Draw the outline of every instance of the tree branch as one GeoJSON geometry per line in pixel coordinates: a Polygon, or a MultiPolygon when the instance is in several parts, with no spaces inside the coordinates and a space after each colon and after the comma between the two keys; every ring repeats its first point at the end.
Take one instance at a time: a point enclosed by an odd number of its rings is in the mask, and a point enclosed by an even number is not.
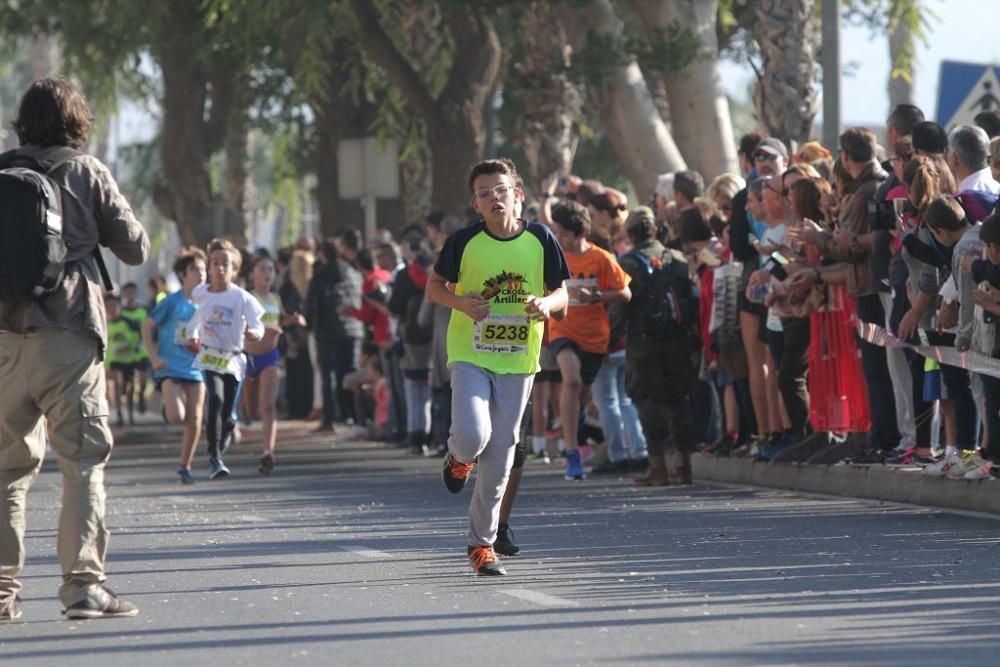
{"type": "Polygon", "coordinates": [[[370,0],[349,0],[349,4],[357,20],[359,32],[358,37],[363,49],[373,62],[383,69],[388,77],[397,87],[412,107],[428,122],[433,122],[436,110],[436,102],[422,78],[393,44],[379,22],[378,11],[370,0]]]}
{"type": "Polygon", "coordinates": [[[463,95],[471,99],[485,99],[493,87],[500,69],[501,57],[501,45],[497,34],[491,21],[478,15],[473,11],[467,9],[462,11],[449,11],[444,20],[454,40],[456,57],[452,65],[445,88],[440,95],[440,99],[461,99],[463,95]]]}

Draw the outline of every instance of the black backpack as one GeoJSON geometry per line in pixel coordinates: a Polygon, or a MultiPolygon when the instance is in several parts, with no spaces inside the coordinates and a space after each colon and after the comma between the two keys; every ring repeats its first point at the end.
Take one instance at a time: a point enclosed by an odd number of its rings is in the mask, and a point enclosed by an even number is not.
{"type": "Polygon", "coordinates": [[[627,326],[629,335],[657,338],[673,337],[682,332],[688,335],[696,335],[698,328],[698,309],[686,263],[673,259],[668,249],[662,257],[652,261],[636,249],[621,258],[632,260],[640,266],[639,270],[632,276],[633,298],[628,306],[627,326]]]}
{"type": "MultiPolygon", "coordinates": [[[[67,249],[63,236],[61,190],[47,175],[82,153],[67,146],[50,151],[46,158],[40,160],[21,154],[16,150],[0,155],[0,301],[22,301],[41,300],[55,291],[61,284],[64,274],[67,249]]],[[[109,290],[110,281],[99,251],[96,247],[94,251],[105,285],[109,290]]]]}

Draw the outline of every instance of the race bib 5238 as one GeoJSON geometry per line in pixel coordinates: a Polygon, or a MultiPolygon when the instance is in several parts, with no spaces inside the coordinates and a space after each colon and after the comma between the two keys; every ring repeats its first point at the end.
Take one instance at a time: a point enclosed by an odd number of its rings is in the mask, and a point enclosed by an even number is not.
{"type": "Polygon", "coordinates": [[[473,349],[478,352],[482,352],[498,354],[527,354],[531,327],[530,319],[527,315],[515,314],[504,315],[496,314],[490,314],[485,320],[476,323],[473,332],[473,349]]]}

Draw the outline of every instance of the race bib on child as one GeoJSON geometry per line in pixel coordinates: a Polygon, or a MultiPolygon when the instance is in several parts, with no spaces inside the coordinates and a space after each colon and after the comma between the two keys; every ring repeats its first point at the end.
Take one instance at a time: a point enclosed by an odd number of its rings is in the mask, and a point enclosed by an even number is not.
{"type": "Polygon", "coordinates": [[[229,372],[230,363],[237,353],[232,351],[220,350],[202,345],[200,350],[195,360],[195,366],[203,370],[212,371],[218,373],[225,373],[229,372]]]}
{"type": "Polygon", "coordinates": [[[183,347],[186,345],[188,338],[187,334],[189,321],[188,319],[183,321],[178,321],[175,332],[174,343],[179,346],[183,347]]]}
{"type": "Polygon", "coordinates": [[[530,319],[527,315],[519,314],[490,314],[485,320],[474,323],[472,348],[476,351],[497,354],[527,354],[529,337],[531,328],[530,319]]]}

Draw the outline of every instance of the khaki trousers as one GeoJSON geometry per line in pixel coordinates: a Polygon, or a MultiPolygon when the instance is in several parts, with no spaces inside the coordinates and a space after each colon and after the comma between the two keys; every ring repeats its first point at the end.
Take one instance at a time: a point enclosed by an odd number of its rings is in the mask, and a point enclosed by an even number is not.
{"type": "Polygon", "coordinates": [[[105,580],[104,565],[109,533],[105,526],[104,467],[112,448],[103,366],[99,358],[99,341],[79,333],[60,329],[46,329],[24,334],[0,332],[0,608],[21,589],[17,577],[26,561],[24,543],[26,494],[41,468],[46,446],[46,431],[63,477],[63,491],[57,547],[63,580],[59,593],[65,607],[87,599],[89,591],[105,580]]]}

